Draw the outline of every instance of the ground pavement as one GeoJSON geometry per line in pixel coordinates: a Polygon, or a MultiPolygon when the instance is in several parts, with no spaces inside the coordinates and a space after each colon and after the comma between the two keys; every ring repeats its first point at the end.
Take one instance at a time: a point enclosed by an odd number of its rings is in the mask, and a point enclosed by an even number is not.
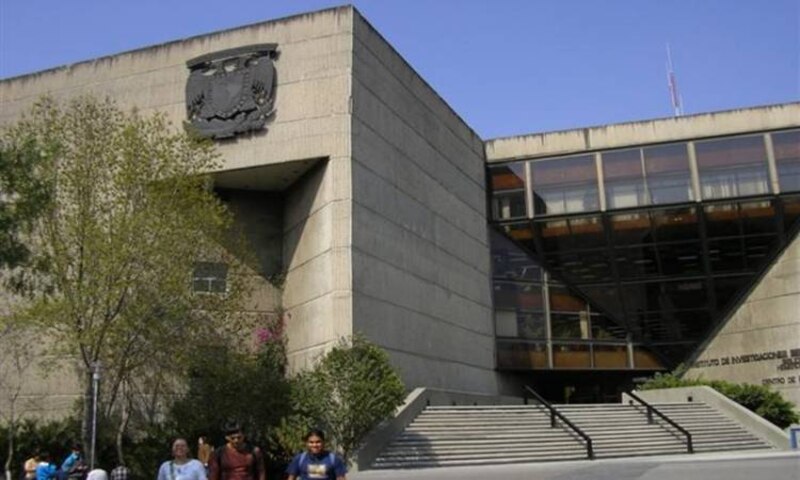
{"type": "Polygon", "coordinates": [[[361,480],[489,480],[497,479],[510,480],[800,480],[800,452],[736,452],[726,453],[633,458],[589,461],[537,463],[474,467],[458,467],[404,470],[381,470],[358,472],[348,475],[348,479],[361,480]]]}

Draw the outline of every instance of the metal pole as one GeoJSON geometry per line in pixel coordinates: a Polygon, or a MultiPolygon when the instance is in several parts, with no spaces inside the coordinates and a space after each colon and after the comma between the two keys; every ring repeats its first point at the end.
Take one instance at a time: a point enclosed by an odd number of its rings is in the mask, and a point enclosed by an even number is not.
{"type": "Polygon", "coordinates": [[[93,374],[92,378],[93,382],[93,401],[92,424],[90,458],[90,470],[94,469],[95,460],[96,444],[97,422],[98,395],[100,376],[100,365],[99,361],[93,364],[93,374]]]}

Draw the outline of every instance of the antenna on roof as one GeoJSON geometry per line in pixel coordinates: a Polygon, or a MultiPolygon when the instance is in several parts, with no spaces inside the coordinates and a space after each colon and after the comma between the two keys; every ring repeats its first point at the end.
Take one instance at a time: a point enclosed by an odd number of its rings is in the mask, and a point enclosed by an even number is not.
{"type": "Polygon", "coordinates": [[[674,116],[678,117],[684,114],[683,110],[682,99],[678,91],[678,88],[673,68],[670,46],[667,42],[667,75],[668,85],[674,116]]]}

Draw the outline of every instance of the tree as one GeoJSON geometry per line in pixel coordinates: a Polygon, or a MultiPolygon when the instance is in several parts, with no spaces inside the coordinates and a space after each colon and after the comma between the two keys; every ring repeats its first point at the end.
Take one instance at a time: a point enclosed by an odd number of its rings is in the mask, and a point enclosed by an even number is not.
{"type": "Polygon", "coordinates": [[[52,343],[52,349],[76,360],[85,397],[81,428],[84,444],[89,445],[92,414],[91,401],[93,367],[103,365],[102,415],[117,418],[120,431],[126,430],[132,408],[138,408],[152,419],[160,403],[157,395],[180,385],[178,375],[192,351],[207,337],[223,338],[227,332],[233,339],[245,323],[237,305],[245,291],[237,258],[245,254],[228,234],[232,216],[214,195],[207,173],[219,167],[212,145],[173,128],[163,115],[144,116],[136,112],[124,113],[112,101],[81,97],[62,106],[47,98],[36,103],[30,112],[5,133],[3,144],[12,151],[35,151],[39,178],[49,195],[29,234],[30,266],[25,269],[26,287],[31,296],[25,313],[52,343]],[[190,289],[193,269],[200,260],[228,265],[227,287],[223,294],[196,294],[190,289]]]}
{"type": "Polygon", "coordinates": [[[346,459],[359,447],[361,441],[377,424],[391,416],[405,398],[405,388],[399,376],[390,365],[388,356],[384,351],[361,336],[357,335],[341,342],[328,353],[313,370],[299,375],[293,382],[294,388],[293,395],[301,410],[299,420],[310,426],[322,426],[330,435],[346,459]]]}
{"type": "Polygon", "coordinates": [[[50,194],[45,184],[36,174],[41,159],[32,142],[25,142],[9,145],[0,141],[0,268],[13,268],[25,262],[29,254],[28,248],[20,237],[26,232],[32,220],[37,217],[46,203],[50,194]]]}
{"type": "Polygon", "coordinates": [[[290,384],[286,377],[286,350],[281,318],[273,317],[257,330],[258,344],[255,351],[248,349],[233,350],[217,345],[209,345],[193,358],[189,372],[187,393],[172,405],[170,417],[189,436],[209,435],[217,442],[224,442],[224,438],[215,435],[226,421],[234,420],[241,424],[251,442],[265,447],[270,444],[269,439],[272,430],[290,409],[290,384]]]}
{"type": "Polygon", "coordinates": [[[11,317],[0,317],[0,343],[3,347],[0,351],[0,393],[5,406],[0,412],[0,418],[5,424],[7,432],[7,454],[4,466],[6,479],[13,478],[11,468],[14,455],[15,442],[20,424],[20,420],[33,404],[30,400],[21,403],[21,395],[26,377],[34,365],[34,354],[31,344],[31,337],[30,332],[19,319],[11,317]]]}

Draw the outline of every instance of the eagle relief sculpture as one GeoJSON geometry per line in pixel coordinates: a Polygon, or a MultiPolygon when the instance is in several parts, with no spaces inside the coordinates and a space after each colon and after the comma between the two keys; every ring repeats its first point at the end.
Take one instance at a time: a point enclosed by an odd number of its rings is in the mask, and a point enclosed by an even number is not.
{"type": "Polygon", "coordinates": [[[275,69],[273,62],[277,55],[277,44],[259,44],[230,49],[200,56],[186,62],[190,72],[186,87],[186,104],[188,123],[199,135],[217,139],[231,137],[237,134],[262,129],[274,111],[275,69]]]}

